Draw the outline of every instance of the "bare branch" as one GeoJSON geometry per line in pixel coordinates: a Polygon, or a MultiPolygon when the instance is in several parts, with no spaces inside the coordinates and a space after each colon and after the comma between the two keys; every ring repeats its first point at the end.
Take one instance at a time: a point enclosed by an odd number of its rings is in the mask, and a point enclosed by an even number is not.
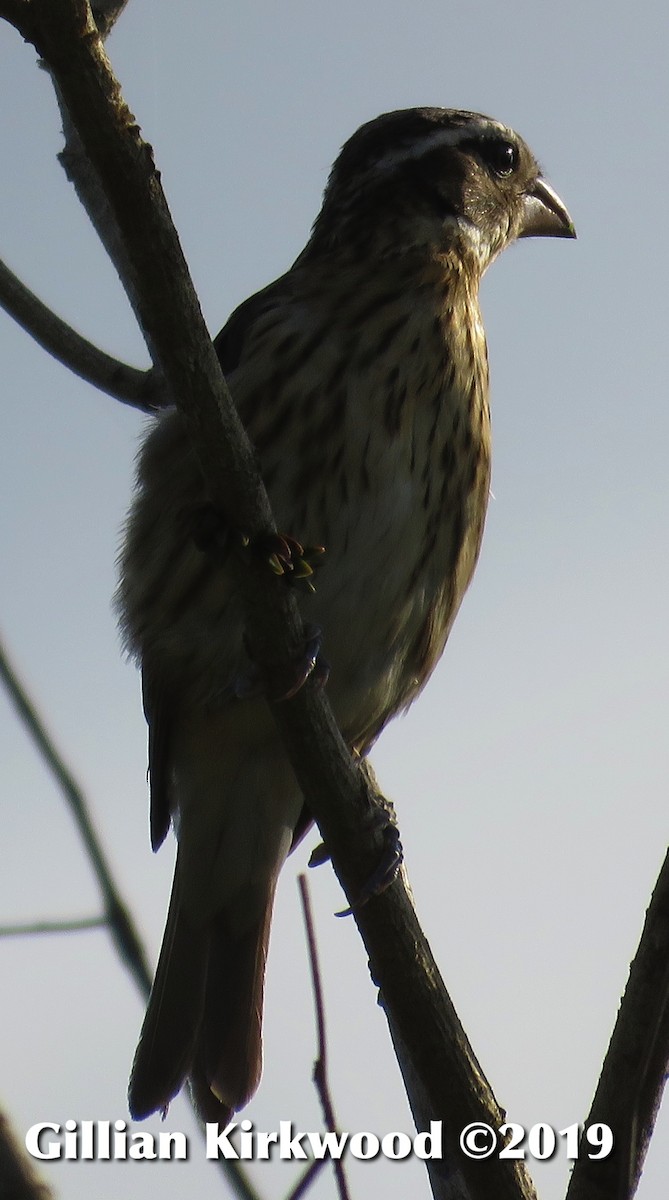
{"type": "Polygon", "coordinates": [[[56,921],[29,922],[5,925],[0,925],[0,938],[19,936],[28,936],[57,933],[79,932],[94,929],[106,928],[109,922],[105,916],[96,917],[56,921]]]}
{"type": "Polygon", "coordinates": [[[7,654],[0,640],[0,676],[19,716],[58,784],[67,802],[85,846],[103,897],[107,921],[119,955],[135,979],[143,995],[148,996],[151,984],[151,976],[138,933],[121,896],[92,823],[83,792],[61,757],[21,682],[10,664],[7,654]]]}
{"type": "MultiPolygon", "coordinates": [[[[106,917],[88,921],[7,927],[0,934],[65,931],[67,924],[72,929],[108,926],[121,959],[132,975],[144,999],[148,998],[151,986],[151,976],[137,931],[122,898],[92,824],[83,792],[62,759],[27,693],[10,664],[5,650],[0,641],[0,677],[16,709],[35,745],[58,783],[72,812],[97,879],[105,902],[106,917]]],[[[259,1200],[258,1195],[238,1161],[221,1159],[217,1163],[239,1200],[259,1200]]]]}
{"type": "MultiPolygon", "coordinates": [[[[169,400],[163,383],[157,371],[140,371],[109,356],[84,338],[54,313],[18,279],[6,265],[0,262],[0,303],[45,350],[94,386],[121,401],[146,412],[161,409],[169,400]]],[[[124,280],[126,291],[138,317],[131,280],[132,274],[126,258],[122,239],[97,175],[82,147],[54,78],[54,84],[61,109],[66,146],[59,158],[113,262],[124,280]]],[[[33,0],[0,0],[0,15],[14,25],[27,41],[35,41],[37,15],[33,0]]],[[[101,37],[105,39],[129,0],[98,0],[92,7],[91,27],[95,21],[101,37]]],[[[87,5],[79,5],[80,20],[85,18],[87,5]]]]}
{"type": "Polygon", "coordinates": [[[0,1195],[7,1200],[53,1200],[53,1193],[46,1183],[37,1176],[33,1165],[16,1138],[5,1115],[0,1112],[0,1195]]]}
{"type": "Polygon", "coordinates": [[[6,20],[11,24],[24,36],[26,40],[30,40],[29,36],[30,8],[31,0],[0,0],[0,17],[6,20]]]}
{"type": "Polygon", "coordinates": [[[6,264],[0,261],[0,304],[42,347],[77,375],[104,392],[125,403],[146,412],[156,411],[165,402],[164,391],[155,372],[148,370],[139,370],[123,363],[106,354],[78,333],[59,317],[19,280],[6,264]]]}
{"type": "Polygon", "coordinates": [[[599,1122],[611,1127],[615,1139],[613,1153],[602,1160],[590,1160],[587,1155],[594,1150],[583,1136],[567,1194],[567,1200],[630,1200],[636,1192],[661,1100],[669,1066],[669,855],[668,851],[653,893],[636,955],[631,965],[629,977],[590,1112],[585,1123],[585,1130],[599,1122]]]}
{"type": "Polygon", "coordinates": [[[287,1196],[286,1200],[302,1200],[302,1197],[306,1195],[320,1173],[325,1163],[324,1159],[312,1161],[306,1169],[295,1187],[287,1196]]]}
{"type": "MultiPolygon", "coordinates": [[[[307,878],[302,873],[298,878],[308,945],[317,1026],[318,1048],[317,1058],[314,1066],[313,1077],[321,1103],[325,1125],[328,1131],[337,1132],[338,1128],[332,1099],[329,1088],[324,1006],[315,930],[307,878]]],[[[342,1159],[332,1159],[339,1193],[341,1200],[350,1200],[342,1159]]]]}

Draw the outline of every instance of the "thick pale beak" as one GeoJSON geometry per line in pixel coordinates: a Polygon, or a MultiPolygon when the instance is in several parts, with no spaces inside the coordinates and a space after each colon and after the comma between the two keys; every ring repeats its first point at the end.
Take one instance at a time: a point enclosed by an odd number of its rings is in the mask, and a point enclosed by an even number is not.
{"type": "Polygon", "coordinates": [[[523,215],[519,237],[544,236],[575,238],[576,232],[568,211],[557,194],[540,175],[523,197],[523,215]]]}

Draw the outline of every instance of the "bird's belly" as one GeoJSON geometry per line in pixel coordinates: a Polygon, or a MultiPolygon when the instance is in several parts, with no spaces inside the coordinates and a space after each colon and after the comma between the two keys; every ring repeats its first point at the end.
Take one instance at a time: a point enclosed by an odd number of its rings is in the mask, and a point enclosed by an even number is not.
{"type": "Polygon", "coordinates": [[[488,496],[487,464],[470,488],[463,488],[440,513],[434,515],[429,533],[414,505],[406,509],[389,503],[384,511],[362,509],[351,515],[344,542],[327,554],[316,579],[316,593],[303,606],[305,616],[323,629],[323,655],[332,668],[327,691],[339,724],[352,742],[363,746],[373,740],[393,714],[407,706],[424,686],[439,658],[478,557],[488,496]]]}

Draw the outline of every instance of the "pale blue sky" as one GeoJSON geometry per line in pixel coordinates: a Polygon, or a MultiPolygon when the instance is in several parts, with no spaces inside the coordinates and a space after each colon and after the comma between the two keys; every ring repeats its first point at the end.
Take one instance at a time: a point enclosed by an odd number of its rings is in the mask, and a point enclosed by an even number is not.
{"type": "MultiPolygon", "coordinates": [[[[286,269],[304,243],[337,148],[360,123],[390,108],[427,104],[475,108],[515,126],[532,146],[577,223],[578,242],[525,242],[498,261],[483,284],[483,304],[490,347],[495,448],[493,492],[481,562],[439,669],[419,703],[384,734],[373,756],[383,787],[396,803],[419,913],[473,1046],[511,1120],[563,1127],[585,1117],[667,837],[669,603],[666,392],[667,21],[661,4],[446,3],[396,0],[185,5],[132,0],[108,48],[126,96],[154,150],[212,333],[239,301],[286,269]]],[[[5,382],[0,470],[5,498],[0,536],[0,629],[59,743],[87,789],[101,832],[152,955],[159,945],[171,874],[171,848],[153,858],[148,845],[144,726],[135,669],[122,661],[110,603],[141,418],[74,379],[0,314],[0,344],[5,382]]],[[[5,1037],[0,1040],[2,1096],[20,1130],[37,1120],[125,1118],[125,1086],[143,1008],[102,933],[0,945],[5,1037]]],[[[3,101],[0,253],[59,312],[106,349],[139,365],[147,360],[123,295],[55,159],[61,141],[50,85],[17,35],[0,25],[0,77],[3,101]]],[[[87,914],[98,909],[95,889],[62,803],[0,697],[0,756],[4,775],[0,913],[2,921],[87,914]]],[[[406,1102],[353,923],[331,918],[342,898],[327,866],[311,877],[325,975],[334,1093],[343,1129],[411,1130],[406,1102]]],[[[321,1123],[310,1081],[315,1035],[295,880],[309,845],[288,863],[279,893],[268,975],[266,1065],[262,1087],[246,1114],[263,1130],[288,1117],[307,1130],[321,1123]]],[[[47,1176],[64,1198],[114,1200],[121,1194],[214,1197],[222,1188],[195,1141],[189,1165],[49,1165],[47,1176]]],[[[352,1170],[353,1193],[398,1199],[428,1195],[421,1167],[374,1164],[352,1170]]],[[[664,1200],[669,1169],[669,1115],[664,1106],[639,1200],[664,1200]]],[[[565,1157],[530,1167],[543,1200],[565,1194],[565,1157]]],[[[267,1200],[286,1194],[294,1167],[256,1174],[267,1200]]],[[[176,1102],[168,1126],[193,1130],[186,1105],[176,1102]]],[[[313,1200],[332,1200],[335,1185],[324,1175],[313,1200]]]]}

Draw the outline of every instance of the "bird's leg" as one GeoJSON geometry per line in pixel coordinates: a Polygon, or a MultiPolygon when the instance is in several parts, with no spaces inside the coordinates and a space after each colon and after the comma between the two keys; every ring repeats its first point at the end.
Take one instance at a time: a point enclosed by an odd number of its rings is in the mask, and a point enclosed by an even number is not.
{"type": "Polygon", "coordinates": [[[335,913],[338,918],[354,914],[374,897],[380,895],[390,887],[399,873],[403,860],[403,848],[398,828],[382,810],[376,809],[376,815],[384,843],[381,857],[375,869],[365,882],[356,897],[348,907],[335,913]]]}
{"type": "Polygon", "coordinates": [[[303,644],[293,662],[294,674],[288,681],[288,688],[277,695],[272,695],[271,699],[275,701],[284,701],[292,698],[300,690],[310,676],[318,687],[324,687],[329,677],[330,671],[330,664],[320,655],[321,648],[322,632],[319,626],[307,624],[304,630],[305,638],[303,644]]]}
{"type": "MultiPolygon", "coordinates": [[[[366,822],[370,829],[378,831],[383,843],[379,862],[360,890],[358,895],[349,907],[334,914],[339,917],[351,915],[360,909],[372,898],[383,893],[392,883],[397,876],[403,861],[403,849],[397,824],[394,807],[391,802],[381,795],[375,788],[373,793],[369,795],[370,805],[366,822]]],[[[329,859],[330,855],[326,845],[322,842],[313,850],[307,866],[314,867],[321,865],[329,859]]],[[[363,769],[367,774],[371,769],[368,764],[363,764],[363,769]]]]}
{"type": "MultiPolygon", "coordinates": [[[[314,573],[314,562],[325,552],[322,546],[305,547],[294,538],[277,532],[252,539],[231,527],[222,513],[211,505],[203,505],[191,510],[188,515],[192,537],[198,549],[221,565],[227,560],[231,552],[235,551],[248,561],[252,557],[256,557],[276,575],[284,578],[287,583],[293,585],[304,583],[312,593],[315,589],[311,579],[314,573]]],[[[329,664],[320,656],[321,630],[316,625],[306,625],[304,641],[295,657],[288,676],[270,692],[265,678],[256,663],[248,643],[246,648],[250,663],[249,668],[229,689],[230,696],[239,699],[248,699],[267,694],[272,701],[282,701],[292,698],[312,675],[319,686],[324,686],[329,676],[329,664]]]]}
{"type": "Polygon", "coordinates": [[[247,699],[262,695],[274,702],[286,701],[296,695],[311,676],[319,687],[325,686],[330,672],[329,664],[320,656],[321,640],[321,631],[318,626],[307,624],[304,630],[304,640],[293,660],[287,674],[279,684],[278,691],[275,686],[270,690],[265,676],[254,660],[247,640],[246,647],[250,662],[249,670],[235,682],[231,691],[236,699],[247,699]]]}

